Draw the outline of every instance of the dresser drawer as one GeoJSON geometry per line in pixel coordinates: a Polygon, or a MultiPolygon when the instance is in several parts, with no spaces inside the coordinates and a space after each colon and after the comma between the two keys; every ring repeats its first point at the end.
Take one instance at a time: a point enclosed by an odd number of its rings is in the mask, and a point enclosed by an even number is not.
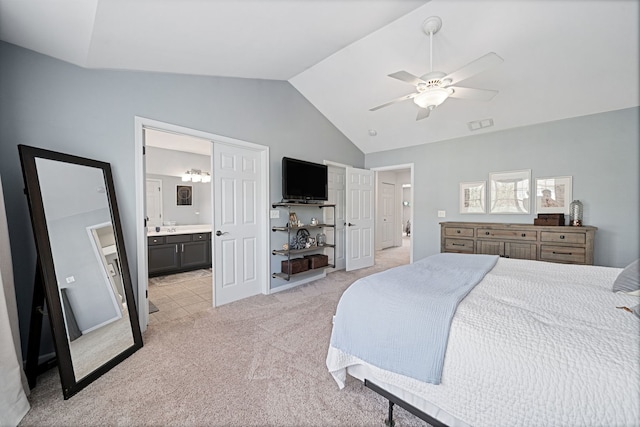
{"type": "Polygon", "coordinates": [[[163,236],[149,236],[148,239],[148,245],[157,245],[164,244],[165,242],[165,237],[163,236]]]}
{"type": "Polygon", "coordinates": [[[474,237],[474,229],[472,228],[458,228],[448,227],[444,229],[446,238],[447,237],[474,237]]]}
{"type": "Polygon", "coordinates": [[[484,238],[492,238],[504,240],[534,241],[538,240],[537,239],[537,231],[527,230],[494,229],[489,229],[479,228],[477,237],[484,238]]]}
{"type": "Polygon", "coordinates": [[[541,234],[541,241],[544,242],[558,243],[581,244],[586,244],[586,235],[583,233],[577,233],[547,232],[543,231],[541,234]]]}
{"type": "Polygon", "coordinates": [[[559,246],[545,245],[541,245],[540,254],[540,260],[545,261],[560,262],[580,264],[586,264],[586,251],[584,247],[559,246]]]}
{"type": "Polygon", "coordinates": [[[455,239],[447,238],[445,241],[445,250],[451,252],[457,252],[474,253],[474,241],[465,239],[455,239]]]}

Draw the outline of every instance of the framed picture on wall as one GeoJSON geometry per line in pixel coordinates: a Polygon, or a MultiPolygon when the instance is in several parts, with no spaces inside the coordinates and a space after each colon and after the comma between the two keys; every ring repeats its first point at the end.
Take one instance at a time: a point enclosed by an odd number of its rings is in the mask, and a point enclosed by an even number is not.
{"type": "Polygon", "coordinates": [[[486,181],[478,181],[474,182],[461,182],[459,190],[459,198],[460,214],[482,214],[486,213],[486,209],[485,205],[486,201],[486,181]]]}
{"type": "Polygon", "coordinates": [[[490,203],[490,214],[530,214],[531,170],[526,170],[521,170],[502,172],[490,173],[489,177],[490,203]]]}
{"type": "Polygon", "coordinates": [[[569,207],[572,200],[572,176],[536,178],[536,207],[537,213],[558,213],[569,214],[569,207]]]}
{"type": "Polygon", "coordinates": [[[192,202],[193,195],[192,190],[192,186],[178,185],[177,188],[177,193],[176,204],[179,206],[191,206],[193,201],[192,202]]]}

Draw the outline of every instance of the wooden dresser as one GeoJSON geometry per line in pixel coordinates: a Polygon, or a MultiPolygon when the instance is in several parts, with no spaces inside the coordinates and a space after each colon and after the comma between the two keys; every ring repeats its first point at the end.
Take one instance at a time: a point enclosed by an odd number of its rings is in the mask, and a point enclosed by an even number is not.
{"type": "Polygon", "coordinates": [[[467,222],[441,222],[441,252],[450,252],[476,254],[491,254],[509,258],[525,259],[574,264],[593,264],[594,244],[594,238],[597,227],[585,226],[581,227],[565,226],[539,226],[523,224],[467,222]]]}

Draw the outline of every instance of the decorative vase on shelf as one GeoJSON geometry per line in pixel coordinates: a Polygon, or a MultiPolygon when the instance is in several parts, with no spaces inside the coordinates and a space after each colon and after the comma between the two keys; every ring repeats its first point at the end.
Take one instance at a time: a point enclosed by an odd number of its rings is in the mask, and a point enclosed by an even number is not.
{"type": "Polygon", "coordinates": [[[323,233],[318,233],[316,237],[316,242],[317,246],[324,246],[326,243],[326,235],[323,233]]]}
{"type": "Polygon", "coordinates": [[[570,220],[569,224],[572,226],[582,226],[583,218],[583,203],[578,200],[573,200],[570,205],[570,220]]]}

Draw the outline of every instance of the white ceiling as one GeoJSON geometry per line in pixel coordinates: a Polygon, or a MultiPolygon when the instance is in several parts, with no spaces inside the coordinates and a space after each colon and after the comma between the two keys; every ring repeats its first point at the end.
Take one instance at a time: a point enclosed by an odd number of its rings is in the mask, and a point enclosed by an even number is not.
{"type": "Polygon", "coordinates": [[[190,0],[0,0],[0,39],[87,68],[123,69],[265,79],[287,80],[365,153],[369,153],[635,106],[639,106],[639,2],[635,0],[546,0],[431,0],[190,0]],[[500,93],[490,102],[449,99],[424,120],[415,122],[417,107],[409,100],[371,113],[369,108],[414,91],[412,86],[385,76],[401,69],[420,76],[429,71],[429,40],[422,30],[422,22],[431,15],[441,16],[444,25],[433,39],[434,69],[449,73],[491,51],[505,59],[502,64],[462,82],[460,86],[497,89],[500,93]],[[493,127],[471,132],[466,122],[490,118],[496,123],[493,127]],[[369,129],[377,130],[377,137],[369,136],[369,129]]]}

